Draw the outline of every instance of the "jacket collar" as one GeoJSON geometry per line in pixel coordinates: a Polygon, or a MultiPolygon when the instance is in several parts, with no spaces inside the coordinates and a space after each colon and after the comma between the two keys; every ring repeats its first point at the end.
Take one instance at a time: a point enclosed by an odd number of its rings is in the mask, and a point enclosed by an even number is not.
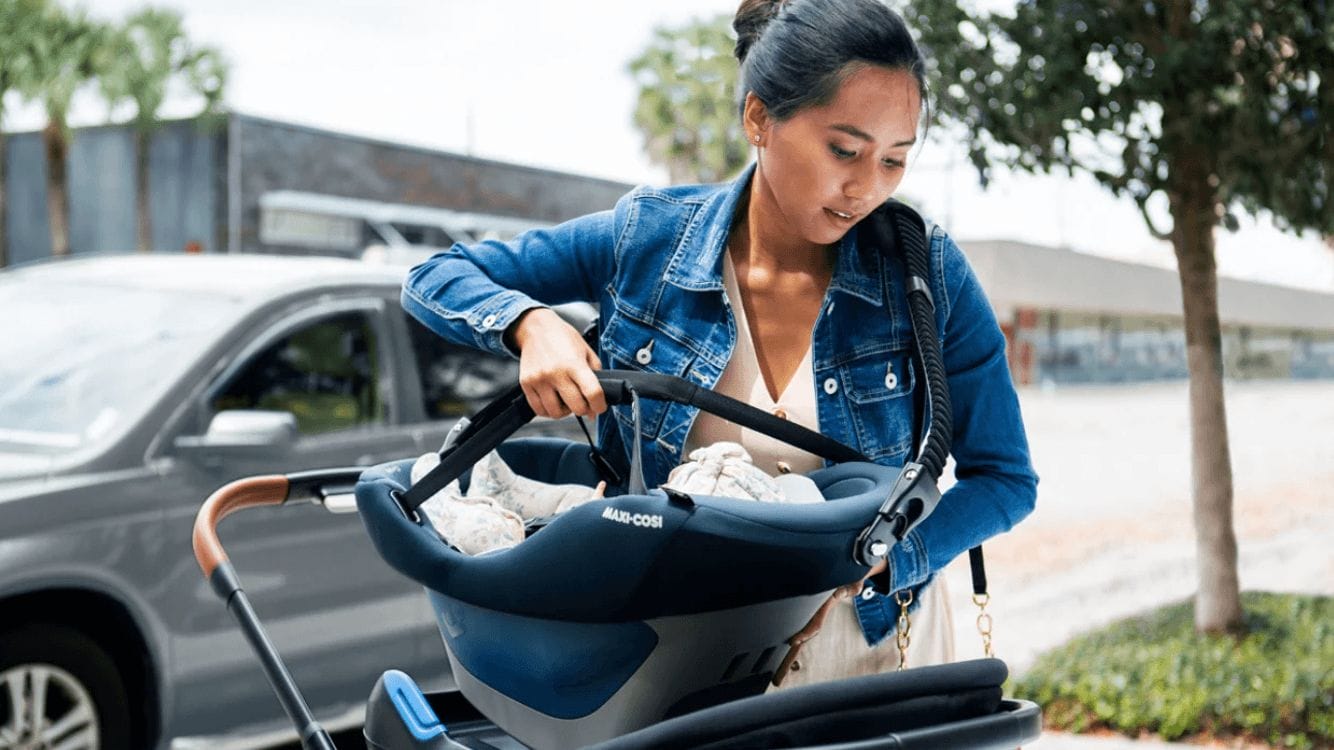
{"type": "MultiPolygon", "coordinates": [[[[749,186],[756,166],[753,161],[732,182],[720,185],[720,189],[708,196],[693,216],[679,242],[665,272],[665,281],[684,289],[694,291],[723,291],[722,258],[737,206],[743,193],[749,186]]],[[[859,249],[857,241],[859,225],[848,232],[841,239],[830,290],[853,295],[879,307],[883,305],[881,254],[865,244],[859,249]]]]}

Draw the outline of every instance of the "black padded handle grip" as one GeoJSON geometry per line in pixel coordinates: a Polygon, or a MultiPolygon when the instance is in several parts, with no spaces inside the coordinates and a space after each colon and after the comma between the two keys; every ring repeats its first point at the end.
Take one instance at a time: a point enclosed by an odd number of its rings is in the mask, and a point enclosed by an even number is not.
{"type": "MultiPolygon", "coordinates": [[[[635,393],[640,397],[691,405],[745,427],[762,433],[805,451],[836,462],[867,461],[866,457],[854,449],[823,435],[726,396],[712,392],[681,378],[669,375],[628,370],[604,370],[595,372],[609,405],[630,403],[635,393]]],[[[482,409],[450,449],[442,455],[440,464],[410,488],[399,500],[405,511],[412,511],[459,476],[535,417],[520,387],[515,386],[482,409]]]]}
{"type": "Polygon", "coordinates": [[[641,397],[690,405],[824,458],[839,462],[868,460],[862,454],[846,445],[821,434],[732,398],[711,391],[681,378],[668,375],[625,370],[607,370],[596,373],[610,405],[629,403],[632,390],[641,397]]]}

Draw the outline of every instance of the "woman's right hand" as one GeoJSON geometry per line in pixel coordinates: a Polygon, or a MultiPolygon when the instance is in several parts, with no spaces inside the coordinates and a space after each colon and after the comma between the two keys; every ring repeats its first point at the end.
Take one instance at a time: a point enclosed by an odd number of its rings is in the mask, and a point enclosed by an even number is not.
{"type": "Polygon", "coordinates": [[[549,308],[533,308],[522,314],[513,324],[509,332],[513,344],[520,352],[519,383],[535,415],[552,418],[559,418],[572,414],[589,417],[601,414],[607,407],[604,392],[594,373],[600,366],[596,353],[586,344],[580,333],[549,308]]]}

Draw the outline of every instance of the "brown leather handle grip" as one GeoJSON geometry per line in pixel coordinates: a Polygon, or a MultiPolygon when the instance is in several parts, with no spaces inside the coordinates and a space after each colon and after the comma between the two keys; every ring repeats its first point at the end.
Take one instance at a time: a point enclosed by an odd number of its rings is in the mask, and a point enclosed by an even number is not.
{"type": "Polygon", "coordinates": [[[286,500],[289,490],[289,480],[283,475],[270,475],[245,478],[230,483],[214,492],[205,502],[198,512],[194,526],[192,539],[195,556],[206,578],[210,578],[217,567],[228,558],[217,536],[216,527],[223,518],[240,509],[250,507],[281,504],[286,500]]]}

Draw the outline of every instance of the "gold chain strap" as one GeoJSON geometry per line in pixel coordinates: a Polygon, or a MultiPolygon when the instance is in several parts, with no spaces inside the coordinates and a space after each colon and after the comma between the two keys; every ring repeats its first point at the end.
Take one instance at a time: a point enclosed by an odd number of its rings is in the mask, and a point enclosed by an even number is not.
{"type": "Polygon", "coordinates": [[[913,600],[913,594],[911,590],[895,592],[894,598],[899,605],[899,614],[897,622],[897,629],[896,639],[900,658],[897,670],[902,671],[907,668],[907,653],[910,643],[910,632],[911,624],[908,609],[913,600]]]}
{"type": "Polygon", "coordinates": [[[989,594],[974,594],[972,598],[974,603],[978,606],[979,612],[976,622],[978,631],[982,638],[983,650],[984,655],[989,658],[994,656],[992,641],[992,627],[993,623],[992,616],[986,611],[986,607],[989,602],[989,594]]]}

